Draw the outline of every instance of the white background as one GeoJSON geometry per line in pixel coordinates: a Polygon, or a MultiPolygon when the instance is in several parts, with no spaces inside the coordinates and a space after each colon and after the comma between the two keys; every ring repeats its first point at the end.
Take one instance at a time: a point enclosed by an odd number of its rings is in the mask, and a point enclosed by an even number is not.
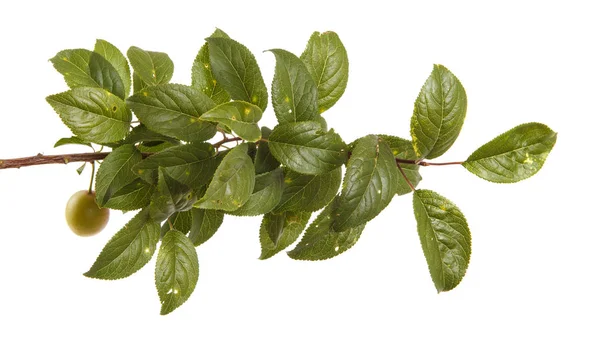
{"type": "MultiPolygon", "coordinates": [[[[346,2],[306,1],[265,3],[258,1],[133,2],[87,1],[3,2],[0,11],[1,52],[0,57],[0,158],[85,151],[75,146],[52,149],[55,140],[71,134],[46,102],[45,96],[68,89],[48,59],[62,48],[93,48],[96,37],[106,39],[125,51],[131,45],[168,53],[176,64],[173,82],[189,83],[191,64],[204,39],[218,26],[254,51],[268,86],[271,82],[275,58],[262,50],[281,47],[300,55],[312,31],[336,30],[346,46],[351,63],[348,89],[339,102],[325,117],[347,142],[369,133],[386,133],[407,137],[413,101],[435,62],[446,66],[461,79],[469,98],[467,118],[458,141],[440,161],[462,160],[483,143],[518,124],[533,121],[544,122],[559,133],[557,145],[540,173],[521,183],[506,185],[489,184],[458,166],[422,168],[422,188],[433,189],[459,204],[471,226],[473,251],[467,275],[454,291],[438,295],[431,281],[417,235],[410,196],[399,197],[369,225],[356,246],[335,259],[322,262],[294,262],[282,253],[267,261],[259,261],[258,218],[227,218],[215,237],[198,249],[201,270],[198,285],[190,300],[169,316],[161,317],[153,279],[153,262],[129,279],[111,282],[88,279],[83,276],[107,241],[131,216],[114,211],[106,231],[89,239],[73,235],[64,222],[64,205],[71,194],[88,186],[90,168],[80,177],[75,171],[79,164],[42,166],[0,171],[0,342],[175,342],[184,340],[208,342],[426,342],[443,340],[449,342],[599,342],[599,238],[597,140],[600,94],[599,12],[591,2],[485,2],[346,2]]],[[[276,122],[269,106],[262,122],[270,127],[276,122]]]]}

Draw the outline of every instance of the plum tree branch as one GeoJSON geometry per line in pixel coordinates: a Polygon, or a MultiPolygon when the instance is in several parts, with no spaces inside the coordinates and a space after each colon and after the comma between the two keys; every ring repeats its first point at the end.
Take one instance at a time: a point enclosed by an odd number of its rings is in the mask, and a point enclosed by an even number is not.
{"type": "Polygon", "coordinates": [[[65,164],[73,162],[91,162],[104,159],[110,153],[106,152],[94,152],[92,153],[80,153],[72,154],[48,155],[38,154],[34,156],[10,159],[0,159],[0,169],[4,169],[19,168],[28,166],[48,164],[65,164]]]}
{"type": "MultiPolygon", "coordinates": [[[[34,156],[10,159],[0,159],[0,169],[12,169],[36,165],[51,164],[65,164],[73,162],[92,162],[105,159],[109,152],[94,152],[92,153],[60,154],[61,155],[48,155],[38,154],[34,156]]],[[[416,164],[420,166],[434,166],[459,165],[464,162],[443,162],[439,163],[420,160],[409,160],[396,158],[396,162],[400,168],[399,163],[406,164],[416,164]]],[[[223,139],[213,144],[213,148],[217,149],[225,143],[244,140],[239,137],[230,137],[224,136],[223,139]]],[[[151,153],[142,153],[144,158],[153,154],[151,153]]],[[[265,139],[261,139],[258,141],[269,141],[265,139]]],[[[351,156],[351,152],[349,152],[349,157],[351,156]]]]}

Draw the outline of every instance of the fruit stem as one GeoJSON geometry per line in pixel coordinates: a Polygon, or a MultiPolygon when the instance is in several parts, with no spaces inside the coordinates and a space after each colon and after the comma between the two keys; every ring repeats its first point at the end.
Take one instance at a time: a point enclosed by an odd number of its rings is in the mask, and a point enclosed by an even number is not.
{"type": "Polygon", "coordinates": [[[91,162],[90,162],[92,166],[92,169],[90,181],[88,192],[90,194],[92,194],[92,190],[94,177],[95,173],[95,162],[93,161],[91,162]]]}

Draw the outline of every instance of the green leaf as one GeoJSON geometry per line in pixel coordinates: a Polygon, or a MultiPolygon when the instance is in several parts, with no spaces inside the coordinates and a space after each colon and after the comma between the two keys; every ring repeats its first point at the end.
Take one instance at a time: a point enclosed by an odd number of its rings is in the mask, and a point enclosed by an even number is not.
{"type": "Polygon", "coordinates": [[[103,88],[122,99],[126,96],[124,83],[114,66],[98,53],[92,52],[89,63],[90,76],[99,84],[100,88],[103,88]]]}
{"type": "Polygon", "coordinates": [[[161,232],[160,234],[161,238],[170,230],[172,225],[173,229],[177,230],[183,233],[183,234],[187,235],[191,228],[192,224],[192,210],[181,212],[177,212],[171,215],[168,220],[164,222],[161,228],[161,232]]]}
{"type": "Polygon", "coordinates": [[[171,137],[166,136],[148,129],[145,125],[138,125],[131,130],[128,135],[123,142],[125,144],[133,144],[141,142],[149,142],[153,143],[158,142],[168,142],[172,144],[179,145],[180,141],[171,137]]]}
{"type": "Polygon", "coordinates": [[[230,150],[219,165],[211,181],[205,194],[194,207],[206,209],[233,211],[244,205],[251,195],[254,187],[255,179],[254,169],[251,158],[247,154],[247,143],[243,143],[230,150]]]}
{"type": "Polygon", "coordinates": [[[328,125],[326,119],[320,115],[319,115],[316,120],[321,126],[323,131],[326,131],[328,129],[328,125]]]}
{"type": "Polygon", "coordinates": [[[500,183],[513,183],[529,178],[538,172],[542,167],[546,159],[556,142],[557,134],[544,124],[536,123],[527,123],[518,126],[498,136],[475,151],[462,165],[472,173],[488,181],[500,183]]]}
{"type": "Polygon", "coordinates": [[[155,187],[139,178],[136,178],[128,184],[124,186],[112,194],[108,201],[104,205],[104,207],[114,209],[125,211],[129,211],[141,208],[147,206],[149,203],[155,187]]]}
{"type": "Polygon", "coordinates": [[[132,170],[143,179],[151,183],[156,182],[159,167],[163,167],[166,172],[173,178],[182,183],[194,189],[198,189],[201,186],[207,184],[210,180],[216,168],[215,152],[213,146],[207,143],[190,143],[169,148],[148,157],[134,166],[132,170]]]}
{"type": "Polygon", "coordinates": [[[231,39],[214,37],[206,39],[208,43],[210,63],[214,77],[219,85],[230,95],[232,99],[246,101],[256,105],[264,111],[268,103],[268,93],[258,65],[254,56],[245,46],[231,39]]]}
{"type": "Polygon", "coordinates": [[[90,143],[85,141],[79,137],[75,136],[71,136],[73,137],[63,138],[60,139],[55,143],[54,148],[65,145],[86,145],[84,146],[93,147],[90,143]]]}
{"type": "Polygon", "coordinates": [[[248,147],[248,151],[247,153],[252,160],[254,160],[257,150],[257,144],[249,144],[248,147]]]}
{"type": "Polygon", "coordinates": [[[142,160],[142,154],[132,145],[124,145],[110,152],[100,166],[96,175],[95,191],[96,193],[96,201],[100,207],[104,207],[114,194],[138,178],[131,170],[133,166],[142,160]]]}
{"type": "Polygon", "coordinates": [[[153,142],[144,142],[138,145],[138,149],[143,153],[155,153],[160,152],[169,148],[180,145],[181,144],[176,144],[169,142],[151,141],[153,142]]]}
{"type": "Polygon", "coordinates": [[[83,87],[92,87],[103,88],[115,95],[123,99],[125,96],[124,85],[116,69],[102,56],[98,53],[83,49],[74,49],[72,50],[63,50],[50,60],[53,64],[56,70],[63,75],[68,86],[72,88],[83,87]]]}
{"type": "Polygon", "coordinates": [[[192,225],[189,234],[190,239],[195,246],[198,246],[204,243],[214,235],[223,222],[224,216],[224,212],[216,210],[208,210],[194,208],[190,210],[192,214],[192,225]]]}
{"type": "Polygon", "coordinates": [[[264,214],[271,211],[279,202],[282,196],[283,190],[283,172],[281,169],[277,169],[270,172],[256,176],[253,192],[252,194],[243,206],[234,211],[229,213],[229,214],[241,216],[255,216],[264,214]]]}
{"type": "Polygon", "coordinates": [[[291,245],[301,234],[311,216],[311,212],[285,212],[280,214],[270,213],[265,214],[261,223],[259,236],[262,250],[259,259],[264,260],[269,258],[291,245]]]}
{"type": "Polygon", "coordinates": [[[438,292],[448,291],[456,287],[466,273],[471,253],[471,235],[465,218],[456,205],[440,195],[432,191],[419,189],[413,193],[413,204],[420,240],[429,268],[431,276],[438,292]]]}
{"type": "Polygon", "coordinates": [[[167,84],[153,87],[149,87],[127,99],[127,104],[146,127],[155,132],[186,141],[204,141],[213,137],[216,132],[216,124],[200,120],[200,115],[214,107],[215,103],[200,91],[189,86],[174,84],[167,84]]]}
{"type": "Polygon", "coordinates": [[[161,315],[165,315],[171,312],[183,304],[191,295],[198,281],[199,273],[198,257],[194,246],[188,238],[182,233],[176,230],[169,230],[163,238],[161,246],[158,253],[155,272],[155,283],[159,296],[161,304],[161,315]]]}
{"type": "Polygon", "coordinates": [[[86,141],[99,144],[114,142],[118,141],[124,138],[129,130],[129,126],[132,118],[131,113],[126,107],[123,100],[105,90],[97,88],[81,87],[66,92],[49,96],[45,99],[52,106],[66,126],[70,128],[75,135],[86,141]]]}
{"type": "Polygon", "coordinates": [[[143,209],[134,217],[119,231],[110,239],[88,272],[84,274],[85,276],[98,279],[113,280],[128,277],[140,269],[149,262],[153,255],[159,240],[160,231],[160,227],[158,223],[151,220],[148,214],[147,210],[143,209]]]}
{"type": "Polygon", "coordinates": [[[319,113],[322,113],[333,106],[340,98],[344,92],[347,84],[348,78],[349,63],[346,50],[341,41],[336,33],[328,31],[321,34],[315,31],[310,38],[305,50],[300,57],[315,81],[318,88],[318,103],[319,113]]]}
{"type": "Polygon", "coordinates": [[[321,125],[317,122],[299,122],[295,123],[281,124],[275,127],[269,138],[269,148],[274,157],[278,160],[285,166],[298,173],[315,175],[327,172],[337,168],[346,162],[347,156],[346,146],[338,134],[331,130],[327,132],[322,131],[321,125]]]}
{"type": "Polygon", "coordinates": [[[285,123],[307,121],[316,121],[319,116],[317,110],[317,87],[314,80],[301,60],[293,54],[287,51],[280,49],[269,50],[275,55],[276,60],[275,73],[272,85],[272,99],[273,107],[279,123],[285,123]]]}
{"type": "Polygon", "coordinates": [[[137,75],[143,82],[149,86],[154,86],[168,83],[170,81],[174,71],[174,65],[172,61],[166,53],[158,52],[146,51],[134,46],[128,48],[127,55],[134,70],[134,75],[137,75]]]}
{"type": "Polygon", "coordinates": [[[92,78],[89,69],[89,62],[92,52],[85,49],[68,49],[59,52],[52,58],[50,60],[57,71],[63,75],[68,86],[72,88],[81,87],[97,87],[101,88],[100,84],[92,78]]]}
{"type": "Polygon", "coordinates": [[[325,208],[309,226],[301,240],[294,249],[288,252],[288,256],[297,260],[323,260],[335,257],[349,249],[357,242],[366,224],[361,224],[341,232],[332,231],[335,218],[334,211],[339,204],[341,199],[337,198],[325,208]]]}
{"type": "Polygon", "coordinates": [[[375,135],[368,135],[358,140],[348,162],[338,207],[334,211],[336,220],[332,225],[335,231],[343,231],[364,224],[379,214],[391,201],[397,191],[400,178],[393,153],[385,141],[381,140],[375,135]]]}
{"type": "Polygon", "coordinates": [[[139,93],[146,88],[150,86],[144,82],[139,76],[137,73],[133,72],[132,76],[133,80],[133,93],[135,94],[139,93]]]}
{"type": "Polygon", "coordinates": [[[289,170],[285,174],[283,194],[280,202],[273,212],[279,213],[286,211],[299,211],[314,212],[324,207],[334,198],[338,191],[342,180],[342,173],[341,166],[329,172],[318,175],[304,175],[289,170]]]}
{"type": "Polygon", "coordinates": [[[423,86],[419,95],[415,102],[413,115],[411,119],[411,135],[414,149],[418,157],[431,159],[441,156],[450,148],[460,133],[466,115],[467,105],[467,97],[461,82],[447,69],[441,65],[434,65],[433,71],[423,86]]]}
{"type": "Polygon", "coordinates": [[[262,118],[262,110],[258,107],[252,104],[242,101],[237,100],[222,104],[202,114],[201,119],[204,120],[222,124],[229,128],[240,137],[246,141],[255,142],[261,138],[261,131],[256,123],[262,118]]]}
{"type": "Polygon", "coordinates": [[[156,190],[152,196],[149,208],[151,217],[156,221],[161,222],[167,219],[172,214],[179,211],[188,211],[197,200],[197,196],[194,191],[188,186],[169,176],[165,169],[160,166],[159,171],[158,182],[156,190]]]}
{"type": "MultiPolygon", "coordinates": [[[[416,160],[418,159],[415,153],[411,142],[408,140],[394,136],[380,134],[378,137],[387,143],[393,153],[395,158],[405,160],[416,160]]],[[[399,163],[411,184],[415,187],[418,185],[422,178],[419,172],[420,165],[412,163],[399,163]]],[[[397,171],[400,173],[397,194],[402,195],[412,192],[412,190],[401,174],[400,170],[397,171]]]]}
{"type": "Polygon", "coordinates": [[[269,138],[272,130],[266,127],[261,127],[261,133],[263,140],[259,141],[254,159],[255,170],[256,174],[262,174],[274,170],[280,166],[280,162],[271,154],[269,148],[269,144],[265,140],[269,138]]]}
{"type": "MultiPolygon", "coordinates": [[[[194,61],[192,68],[192,87],[199,89],[212,99],[217,104],[221,104],[229,101],[231,96],[222,88],[213,75],[212,69],[210,65],[209,50],[208,43],[205,43],[199,51],[194,61]]],[[[217,28],[210,37],[217,38],[229,38],[228,34],[217,28]]]]}
{"type": "Polygon", "coordinates": [[[94,51],[100,55],[110,63],[114,68],[118,74],[123,84],[124,90],[124,97],[128,96],[130,92],[131,86],[131,75],[129,65],[125,57],[120,50],[110,43],[106,41],[101,39],[97,39],[95,44],[94,51]]]}

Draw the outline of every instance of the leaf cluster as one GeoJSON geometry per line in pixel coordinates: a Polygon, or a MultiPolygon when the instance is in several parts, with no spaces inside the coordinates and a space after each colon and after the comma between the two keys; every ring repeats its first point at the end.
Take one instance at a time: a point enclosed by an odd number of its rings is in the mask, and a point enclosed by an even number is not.
{"type": "MultiPolygon", "coordinates": [[[[466,219],[454,203],[431,190],[416,189],[421,179],[419,172],[423,160],[442,156],[458,137],[466,115],[467,97],[461,82],[447,68],[436,64],[417,97],[410,123],[410,139],[380,134],[368,134],[348,144],[331,128],[324,117],[343,94],[348,81],[349,64],[347,53],[338,35],[332,32],[314,33],[300,56],[281,49],[271,49],[276,62],[270,96],[254,54],[218,28],[200,49],[191,69],[191,85],[170,83],[175,65],[166,53],[149,51],[133,46],[124,54],[108,41],[98,40],[93,51],[82,49],[63,50],[50,60],[71,89],[46,98],[74,136],[57,141],[57,146],[67,144],[99,145],[113,149],[98,169],[95,182],[96,200],[100,206],[123,211],[138,211],[131,221],[112,237],[85,276],[110,280],[128,277],[148,263],[158,248],[154,277],[163,315],[169,313],[188,300],[198,281],[199,269],[196,248],[210,239],[221,226],[224,216],[263,216],[259,231],[260,259],[268,259],[293,244],[304,233],[298,244],[286,254],[294,260],[322,260],[332,258],[351,248],[358,241],[367,224],[384,210],[396,196],[412,193],[418,232],[431,275],[438,292],[455,288],[466,273],[471,251],[471,237],[466,219]],[[272,129],[258,125],[270,102],[279,124],[272,129]],[[309,224],[312,213],[319,211],[314,220],[309,224]]],[[[556,139],[556,134],[543,124],[531,123],[518,126],[477,149],[463,164],[467,170],[484,179],[502,183],[520,181],[533,175],[541,168],[556,139]]]]}

